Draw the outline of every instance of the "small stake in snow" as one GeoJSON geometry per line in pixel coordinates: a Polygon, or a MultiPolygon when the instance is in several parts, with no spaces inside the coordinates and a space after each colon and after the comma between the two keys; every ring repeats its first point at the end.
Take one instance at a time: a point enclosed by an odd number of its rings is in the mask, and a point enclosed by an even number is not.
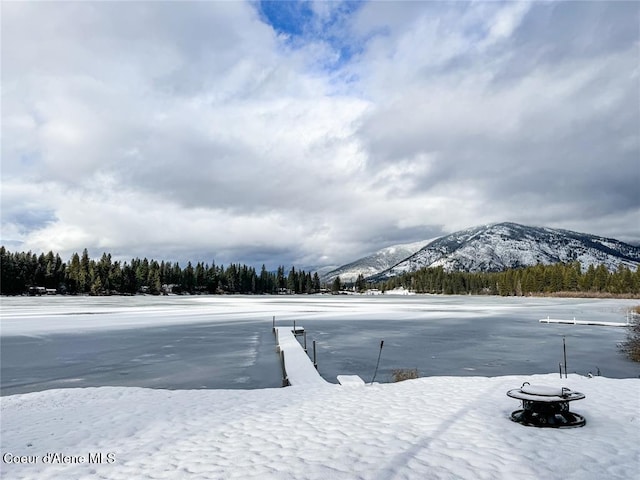
{"type": "Polygon", "coordinates": [[[290,385],[288,378],[287,371],[286,373],[285,358],[285,354],[281,349],[280,354],[282,373],[282,387],[285,387],[290,385]]]}
{"type": "Polygon", "coordinates": [[[384,340],[381,340],[379,353],[376,366],[373,377],[370,383],[370,384],[374,384],[373,383],[377,374],[378,369],[380,361],[381,353],[383,348],[384,340]]]}
{"type": "Polygon", "coordinates": [[[564,362],[564,366],[565,378],[567,378],[567,364],[566,345],[565,338],[563,335],[563,346],[564,362]]]}
{"type": "Polygon", "coordinates": [[[318,368],[317,364],[316,349],[316,342],[317,341],[313,340],[313,364],[317,371],[318,368]]]}

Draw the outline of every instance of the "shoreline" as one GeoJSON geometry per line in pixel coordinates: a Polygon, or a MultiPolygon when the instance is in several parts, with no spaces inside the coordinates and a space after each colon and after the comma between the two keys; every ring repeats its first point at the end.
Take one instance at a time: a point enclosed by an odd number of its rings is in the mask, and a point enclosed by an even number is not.
{"type": "MultiPolygon", "coordinates": [[[[156,295],[147,293],[129,294],[116,293],[99,295],[81,294],[69,294],[31,295],[25,293],[13,295],[1,293],[0,298],[24,298],[31,297],[35,298],[48,297],[82,298],[137,297],[237,297],[241,296],[282,298],[293,297],[338,296],[342,294],[317,293],[307,294],[303,293],[295,294],[263,294],[241,293],[228,293],[216,294],[208,293],[156,295]]],[[[578,292],[564,291],[541,293],[529,293],[525,295],[457,294],[418,292],[407,291],[413,296],[427,296],[450,297],[463,296],[487,298],[567,298],[582,299],[586,298],[601,299],[640,300],[640,294],[618,294],[606,292],[578,292]]],[[[382,293],[378,295],[369,295],[365,293],[345,292],[341,295],[364,297],[387,296],[404,296],[395,294],[382,293]]]]}

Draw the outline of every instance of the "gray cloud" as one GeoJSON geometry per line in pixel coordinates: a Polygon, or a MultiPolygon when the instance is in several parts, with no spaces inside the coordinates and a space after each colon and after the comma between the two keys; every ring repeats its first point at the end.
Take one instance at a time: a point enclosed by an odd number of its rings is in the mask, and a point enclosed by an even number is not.
{"type": "MultiPolygon", "coordinates": [[[[638,178],[638,127],[640,123],[637,59],[638,49],[638,29],[630,10],[638,11],[637,6],[621,5],[619,9],[601,17],[602,3],[585,6],[585,13],[574,4],[564,3],[562,8],[538,3],[523,16],[512,41],[498,41],[480,49],[482,39],[462,50],[433,34],[456,26],[442,23],[442,18],[418,17],[415,29],[400,33],[396,45],[416,31],[423,32],[424,48],[442,49],[440,63],[447,68],[434,67],[430,58],[419,56],[407,74],[409,87],[390,94],[392,101],[380,104],[363,123],[361,134],[368,147],[370,164],[375,168],[402,160],[425,166],[421,174],[402,183],[409,196],[422,192],[428,193],[447,184],[465,184],[478,190],[482,218],[495,218],[495,212],[504,217],[527,218],[522,208],[544,211],[563,204],[567,215],[551,220],[566,224],[571,218],[590,219],[624,212],[637,215],[640,202],[635,184],[638,178]],[[576,30],[567,25],[566,9],[570,9],[576,30]],[[613,24],[619,25],[621,33],[609,34],[613,24]],[[573,42],[563,43],[568,32],[573,42]],[[517,68],[512,67],[524,59],[529,59],[517,68]],[[523,199],[535,203],[525,207],[523,199]]],[[[474,30],[490,32],[484,16],[474,30]]]]}
{"type": "Polygon", "coordinates": [[[390,244],[412,242],[485,222],[506,220],[561,227],[637,241],[640,204],[637,191],[640,133],[637,4],[620,2],[503,3],[373,2],[351,9],[339,4],[317,8],[309,26],[294,41],[273,25],[250,3],[69,3],[10,3],[2,6],[2,133],[3,243],[12,240],[25,249],[57,250],[64,254],[87,247],[97,254],[106,249],[125,259],[135,255],[176,260],[264,263],[270,268],[281,263],[306,267],[343,263],[390,244]]]}

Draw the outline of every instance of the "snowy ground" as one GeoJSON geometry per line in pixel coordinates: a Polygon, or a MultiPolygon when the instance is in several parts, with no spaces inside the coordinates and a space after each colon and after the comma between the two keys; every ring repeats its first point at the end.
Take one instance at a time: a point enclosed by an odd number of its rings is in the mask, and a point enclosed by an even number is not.
{"type": "MultiPolygon", "coordinates": [[[[257,390],[166,390],[129,387],[109,387],[60,389],[1,397],[0,471],[2,479],[250,479],[573,479],[637,479],[640,468],[640,380],[571,375],[563,380],[557,374],[486,377],[430,377],[398,383],[355,387],[325,383],[257,390]],[[510,421],[509,414],[520,407],[519,402],[506,396],[506,392],[526,382],[558,387],[563,386],[585,393],[586,399],[571,403],[571,409],[587,418],[586,427],[564,430],[527,428],[510,421]]],[[[611,320],[630,302],[536,299],[525,302],[487,297],[472,304],[457,298],[411,299],[407,302],[361,299],[347,300],[292,297],[288,299],[260,298],[251,299],[217,298],[103,300],[63,299],[14,299],[2,300],[2,335],[39,335],[54,332],[117,328],[182,322],[186,302],[191,305],[189,321],[242,321],[277,314],[279,319],[341,318],[365,321],[373,313],[399,319],[438,318],[451,314],[477,317],[543,307],[555,315],[611,320]]]]}
{"type": "Polygon", "coordinates": [[[500,479],[634,479],[640,470],[640,379],[590,378],[572,375],[566,380],[551,374],[525,377],[432,377],[398,383],[358,387],[332,385],[255,390],[223,390],[175,391],[113,387],[56,390],[2,397],[2,479],[135,479],[181,478],[218,479],[500,479]],[[518,408],[520,403],[506,396],[506,391],[526,381],[544,385],[563,386],[585,393],[587,398],[571,404],[573,410],[587,417],[586,427],[562,430],[525,427],[508,420],[510,412],[518,408]],[[62,458],[46,454],[68,455],[80,463],[57,463],[62,458]],[[28,456],[25,463],[6,463],[10,456],[28,456]],[[89,463],[89,455],[103,454],[103,463],[89,463]]]}

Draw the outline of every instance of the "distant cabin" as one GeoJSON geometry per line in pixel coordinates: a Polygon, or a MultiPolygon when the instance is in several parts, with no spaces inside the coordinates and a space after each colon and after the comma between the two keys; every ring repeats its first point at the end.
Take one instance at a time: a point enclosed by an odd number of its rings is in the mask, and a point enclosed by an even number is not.
{"type": "Polygon", "coordinates": [[[47,288],[40,286],[33,286],[28,288],[28,293],[30,296],[51,295],[56,295],[57,293],[57,289],[53,288],[47,288]]]}

